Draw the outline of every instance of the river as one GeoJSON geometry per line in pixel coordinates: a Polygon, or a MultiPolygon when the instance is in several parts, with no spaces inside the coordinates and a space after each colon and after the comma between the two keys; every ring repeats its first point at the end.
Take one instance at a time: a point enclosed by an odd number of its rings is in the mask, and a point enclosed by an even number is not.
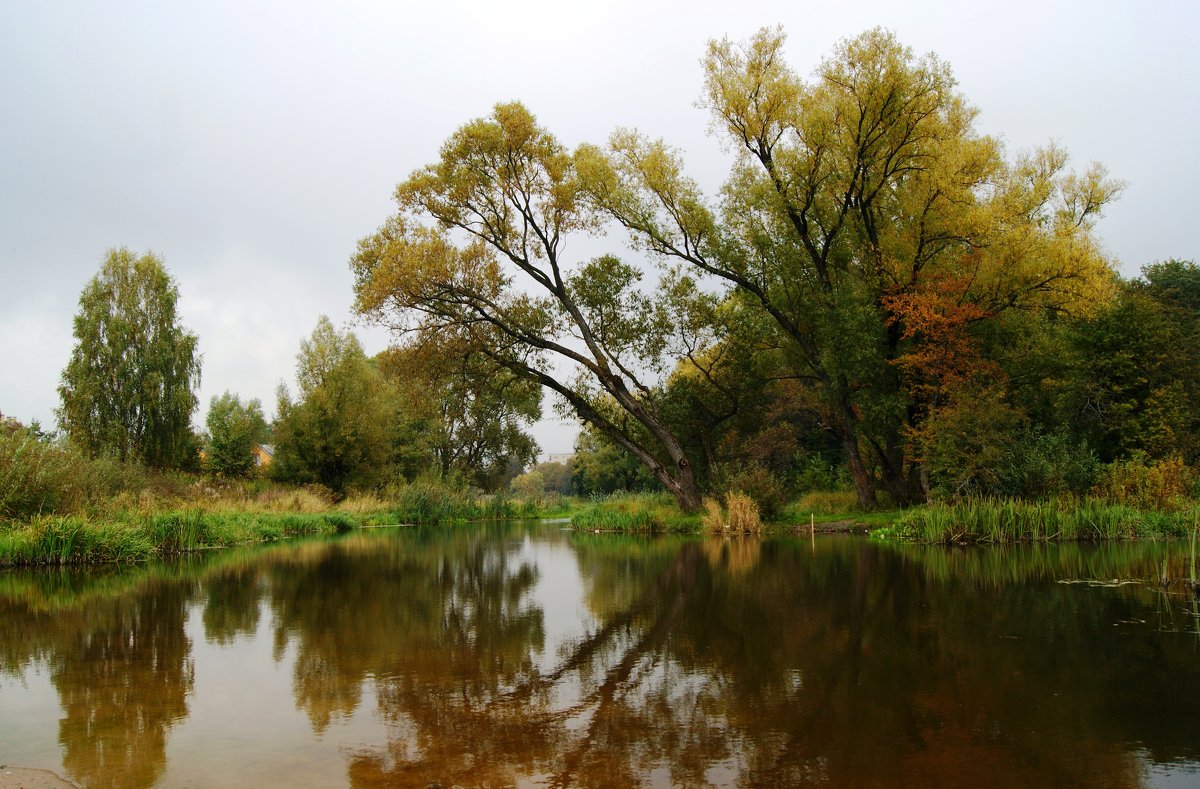
{"type": "Polygon", "coordinates": [[[347,786],[1037,786],[1178,787],[1200,785],[1200,609],[1189,593],[1164,591],[1156,582],[1164,560],[1181,567],[1183,546],[1148,543],[952,548],[893,545],[851,536],[756,539],[651,538],[569,532],[554,524],[513,523],[488,526],[383,529],[191,556],[153,565],[0,572],[0,765],[48,769],[88,787],[347,786]]]}

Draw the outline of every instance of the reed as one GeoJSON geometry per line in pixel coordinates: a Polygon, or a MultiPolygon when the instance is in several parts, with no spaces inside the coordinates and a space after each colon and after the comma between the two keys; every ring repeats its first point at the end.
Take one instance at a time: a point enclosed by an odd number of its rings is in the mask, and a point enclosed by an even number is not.
{"type": "Polygon", "coordinates": [[[701,517],[701,525],[704,530],[715,533],[719,533],[724,532],[727,527],[727,523],[724,512],[719,502],[712,498],[706,497],[703,501],[705,511],[701,517]]]}
{"type": "Polygon", "coordinates": [[[970,542],[993,543],[1095,540],[1182,537],[1188,535],[1188,513],[1144,510],[1093,499],[1066,499],[1032,502],[1015,499],[980,498],[931,505],[907,511],[898,518],[891,528],[879,531],[880,535],[931,543],[949,543],[970,542]]]}
{"type": "Polygon", "coordinates": [[[736,492],[732,492],[725,495],[728,527],[730,531],[737,533],[761,533],[763,527],[757,504],[747,495],[736,492]]]}

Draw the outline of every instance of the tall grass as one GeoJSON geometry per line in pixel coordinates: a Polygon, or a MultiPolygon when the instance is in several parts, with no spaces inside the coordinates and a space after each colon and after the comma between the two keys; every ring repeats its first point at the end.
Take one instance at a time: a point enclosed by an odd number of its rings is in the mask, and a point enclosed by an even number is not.
{"type": "Polygon", "coordinates": [[[571,517],[575,529],[627,532],[692,531],[699,525],[699,516],[682,514],[673,498],[667,493],[641,493],[637,494],[618,494],[594,500],[592,504],[571,517]]]}
{"type": "Polygon", "coordinates": [[[763,527],[757,503],[748,495],[737,492],[730,492],[725,495],[724,507],[714,499],[708,498],[704,500],[705,512],[701,518],[702,526],[708,531],[716,533],[762,533],[763,527]]]}
{"type": "Polygon", "coordinates": [[[809,515],[824,516],[841,515],[858,511],[858,504],[857,495],[852,491],[814,491],[804,494],[801,498],[785,507],[783,511],[783,517],[787,520],[794,522],[807,521],[809,515]]]}
{"type": "Polygon", "coordinates": [[[933,543],[982,542],[989,543],[1036,542],[1059,540],[1111,540],[1186,536],[1195,513],[1146,510],[1092,499],[1077,500],[1069,499],[1035,502],[1012,499],[983,498],[931,505],[903,513],[890,528],[876,533],[887,536],[933,543]]]}

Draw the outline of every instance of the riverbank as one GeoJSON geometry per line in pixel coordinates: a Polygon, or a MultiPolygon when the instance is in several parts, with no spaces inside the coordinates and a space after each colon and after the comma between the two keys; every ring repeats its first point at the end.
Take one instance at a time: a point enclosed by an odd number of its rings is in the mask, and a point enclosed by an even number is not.
{"type": "MultiPolygon", "coordinates": [[[[776,517],[761,524],[764,533],[847,533],[870,534],[880,538],[932,544],[1046,542],[1158,539],[1191,539],[1194,533],[1200,533],[1200,504],[1184,500],[1165,510],[1109,502],[1098,498],[1066,498],[1036,502],[1013,499],[971,499],[922,505],[910,508],[868,511],[856,510],[843,499],[826,494],[820,497],[809,496],[782,507],[776,517]]],[[[573,517],[574,528],[590,531],[636,533],[671,532],[694,532],[706,529],[703,515],[684,515],[667,494],[632,494],[595,501],[573,517]]]]}
{"type": "Polygon", "coordinates": [[[267,542],[298,536],[333,534],[370,526],[408,524],[439,524],[569,516],[580,506],[575,500],[554,496],[523,498],[478,494],[431,483],[413,483],[393,488],[380,495],[357,495],[335,502],[321,491],[277,485],[215,485],[194,484],[184,490],[137,497],[119,496],[73,513],[38,515],[24,520],[0,522],[0,566],[62,565],[144,561],[157,556],[267,542]]]}
{"type": "MultiPolygon", "coordinates": [[[[550,518],[569,519],[575,530],[602,533],[694,533],[713,530],[704,514],[684,514],[666,493],[621,494],[586,501],[560,496],[520,499],[499,495],[481,495],[428,483],[414,483],[392,489],[383,497],[359,494],[336,503],[311,490],[270,485],[256,491],[243,487],[207,490],[187,498],[142,498],[139,505],[119,496],[107,506],[76,514],[39,516],[23,522],[0,523],[0,567],[138,562],[165,555],[270,542],[292,537],[330,535],[372,526],[410,524],[440,524],[550,518]]],[[[1150,539],[1193,539],[1200,531],[1200,507],[1192,502],[1168,511],[1143,509],[1091,499],[1038,502],[984,499],[866,512],[847,507],[844,498],[827,494],[802,498],[781,508],[775,517],[753,530],[771,534],[858,533],[893,540],[933,544],[1002,543],[1150,539]]]]}

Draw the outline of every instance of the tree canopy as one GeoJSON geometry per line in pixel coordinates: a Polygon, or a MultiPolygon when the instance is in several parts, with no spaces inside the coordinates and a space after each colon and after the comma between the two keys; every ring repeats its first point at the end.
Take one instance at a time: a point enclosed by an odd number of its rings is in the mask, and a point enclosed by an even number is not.
{"type": "Polygon", "coordinates": [[[302,483],[317,483],[340,495],[352,487],[371,488],[388,478],[395,455],[397,429],[401,421],[395,396],[374,365],[367,358],[354,334],[337,330],[326,316],[321,315],[309,339],[303,340],[297,359],[298,400],[293,401],[285,386],[279,388],[276,420],[274,425],[276,454],[271,471],[277,478],[302,483]]]}
{"type": "Polygon", "coordinates": [[[207,433],[205,445],[206,456],[205,464],[212,473],[228,477],[245,477],[255,468],[254,447],[266,439],[267,427],[260,400],[254,399],[245,404],[234,394],[226,392],[222,395],[211,399],[206,421],[207,433]]]}
{"type": "Polygon", "coordinates": [[[1054,146],[1008,159],[998,141],[974,130],[975,111],[957,90],[949,67],[932,55],[917,57],[887,32],[874,29],[839,45],[808,82],[791,72],[783,58],[783,31],[764,28],[743,47],[726,40],[711,42],[705,59],[705,99],[717,130],[739,154],[718,204],[711,203],[685,174],[681,155],[663,143],[620,130],[605,147],[582,146],[575,156],[586,198],[628,229],[634,242],[658,257],[686,264],[751,295],[789,341],[788,366],[820,396],[813,405],[816,416],[840,439],[862,504],[871,506],[879,483],[899,502],[922,496],[919,457],[907,436],[946,401],[935,379],[923,389],[906,386],[898,362],[924,345],[939,345],[947,338],[929,327],[953,332],[1015,308],[1083,312],[1112,294],[1114,275],[1090,231],[1101,209],[1121,190],[1099,164],[1080,174],[1066,172],[1066,153],[1054,146]]]}
{"type": "Polygon", "coordinates": [[[201,365],[196,335],[186,330],[176,317],[178,290],[159,258],[150,252],[139,256],[124,248],[109,250],[98,274],[83,289],[73,327],[75,345],[59,386],[61,405],[57,416],[69,439],[93,456],[104,454],[157,467],[177,467],[190,461],[196,447],[189,423],[198,403],[194,390],[199,386],[201,365]]]}
{"type": "Polygon", "coordinates": [[[434,344],[410,343],[391,347],[378,357],[381,372],[397,391],[408,420],[420,423],[419,442],[429,453],[433,465],[444,479],[455,473],[483,490],[493,490],[506,484],[511,468],[521,469],[536,460],[537,444],[527,432],[529,424],[541,416],[541,387],[526,378],[519,377],[472,348],[444,341],[434,344]]]}
{"type": "Polygon", "coordinates": [[[657,410],[656,389],[661,373],[673,362],[670,339],[680,330],[669,303],[694,291],[687,284],[646,292],[642,270],[609,254],[590,260],[571,259],[564,252],[567,237],[595,230],[600,218],[584,199],[572,156],[522,105],[498,104],[490,116],[467,123],[444,144],[439,161],[413,174],[395,190],[399,211],[373,235],[363,239],[351,263],[356,279],[357,308],[363,313],[427,346],[447,342],[470,347],[513,374],[555,391],[569,409],[641,461],[687,510],[698,509],[701,498],[690,459],[657,410]]]}
{"type": "Polygon", "coordinates": [[[975,128],[976,111],[958,91],[950,67],[933,55],[919,56],[878,28],[841,43],[807,81],[786,66],[782,30],[763,29],[744,45],[712,40],[704,60],[704,105],[712,111],[715,130],[738,155],[718,201],[709,199],[686,173],[682,153],[630,130],[616,131],[606,146],[584,145],[569,152],[519,104],[498,104],[490,116],[467,123],[446,142],[436,163],[416,172],[395,190],[400,211],[361,245],[353,261],[359,310],[400,331],[462,338],[511,371],[556,391],[584,421],[641,462],[687,507],[698,501],[691,452],[664,409],[665,375],[681,357],[709,390],[707,404],[728,412],[736,399],[702,368],[729,336],[690,320],[705,292],[692,278],[729,287],[769,321],[779,351],[770,380],[789,378],[804,390],[794,401],[839,442],[862,505],[872,506],[881,485],[899,503],[929,494],[921,460],[940,410],[954,407],[956,394],[999,385],[996,366],[983,363],[978,328],[1013,310],[1041,310],[1048,314],[1088,314],[1113,297],[1116,277],[1093,234],[1094,220],[1122,188],[1096,163],[1081,173],[1067,171],[1067,154],[1055,145],[1013,156],[975,128]],[[585,262],[564,257],[565,240],[574,233],[603,233],[615,221],[637,248],[662,264],[659,283],[646,288],[647,270],[608,254],[585,262]]]}

